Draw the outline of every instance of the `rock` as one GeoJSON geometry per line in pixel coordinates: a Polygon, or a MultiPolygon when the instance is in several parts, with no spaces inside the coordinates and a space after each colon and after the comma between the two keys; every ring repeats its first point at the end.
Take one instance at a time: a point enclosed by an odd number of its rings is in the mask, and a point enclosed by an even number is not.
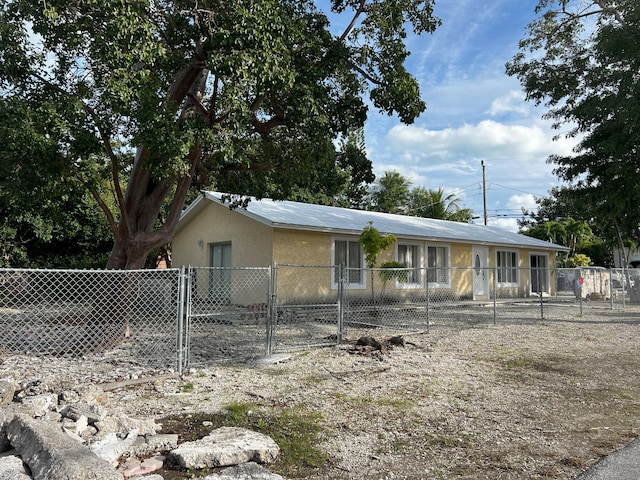
{"type": "Polygon", "coordinates": [[[77,391],[81,399],[90,404],[99,404],[103,405],[107,404],[109,400],[108,395],[104,391],[104,390],[101,386],[93,384],[89,384],[84,386],[77,391]]]}
{"type": "Polygon", "coordinates": [[[0,453],[9,450],[11,447],[10,442],[7,436],[7,428],[9,423],[14,415],[3,410],[0,410],[0,453]]]}
{"type": "Polygon", "coordinates": [[[139,436],[126,453],[126,455],[144,457],[157,452],[164,451],[169,451],[178,447],[178,434],[159,434],[157,435],[143,436],[139,436]]]}
{"type": "Polygon", "coordinates": [[[91,424],[104,420],[107,415],[107,410],[104,406],[96,404],[89,404],[85,402],[81,402],[77,404],[65,407],[63,411],[64,416],[73,420],[77,420],[82,417],[86,417],[88,423],[91,424]]]}
{"type": "Polygon", "coordinates": [[[79,393],[74,390],[66,390],[60,393],[60,395],[59,400],[64,403],[67,404],[72,404],[76,403],[80,400],[80,396],[79,393]]]}
{"type": "Polygon", "coordinates": [[[22,459],[15,455],[0,456],[0,480],[30,480],[31,478],[26,472],[22,459]]]}
{"type": "Polygon", "coordinates": [[[263,467],[253,462],[246,463],[227,468],[216,474],[210,475],[201,480],[286,480],[281,476],[270,472],[263,467]]]}
{"type": "Polygon", "coordinates": [[[163,467],[164,457],[160,455],[154,457],[148,458],[141,462],[137,462],[139,465],[132,466],[124,470],[123,474],[125,478],[141,475],[146,475],[162,468],[163,467]]]}
{"type": "Polygon", "coordinates": [[[31,472],[34,478],[39,479],[74,480],[122,480],[122,475],[115,470],[109,463],[100,458],[80,443],[73,440],[61,430],[60,425],[43,420],[35,420],[24,415],[17,414],[10,422],[7,429],[9,440],[31,472]]]}
{"type": "Polygon", "coordinates": [[[29,396],[22,398],[22,403],[29,412],[29,415],[35,417],[43,417],[53,408],[57,406],[57,395],[49,393],[41,394],[29,396]]]}
{"type": "Polygon", "coordinates": [[[265,435],[245,429],[236,427],[223,427],[215,430],[209,435],[197,441],[183,443],[178,448],[171,451],[171,455],[179,465],[187,469],[191,468],[198,469],[242,464],[247,462],[270,463],[274,461],[279,453],[279,447],[271,438],[265,435]]]}
{"type": "Polygon", "coordinates": [[[134,428],[122,441],[118,438],[116,433],[111,432],[101,440],[94,443],[90,446],[91,451],[101,458],[113,465],[117,467],[118,459],[131,447],[138,437],[138,430],[134,428]]]}
{"type": "Polygon", "coordinates": [[[6,379],[0,379],[0,408],[9,405],[13,400],[16,390],[16,386],[14,382],[10,380],[6,379]]]}
{"type": "Polygon", "coordinates": [[[151,435],[163,428],[152,419],[138,419],[132,418],[124,414],[118,414],[120,415],[108,416],[99,421],[95,422],[94,426],[98,429],[98,436],[114,432],[121,436],[128,435],[129,432],[136,429],[140,435],[151,435]]]}

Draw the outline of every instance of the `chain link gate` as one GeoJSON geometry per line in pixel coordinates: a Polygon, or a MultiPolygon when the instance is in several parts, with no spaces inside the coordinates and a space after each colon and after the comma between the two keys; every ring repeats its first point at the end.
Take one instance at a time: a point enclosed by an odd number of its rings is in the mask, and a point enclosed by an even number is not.
{"type": "Polygon", "coordinates": [[[186,299],[184,321],[179,328],[180,336],[182,368],[197,367],[232,361],[240,361],[265,356],[268,352],[270,316],[271,267],[197,267],[189,266],[186,275],[186,299]]]}

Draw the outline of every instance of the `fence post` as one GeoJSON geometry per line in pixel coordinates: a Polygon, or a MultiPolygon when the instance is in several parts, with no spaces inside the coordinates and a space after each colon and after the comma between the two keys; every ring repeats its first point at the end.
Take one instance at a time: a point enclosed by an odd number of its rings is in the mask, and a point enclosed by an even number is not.
{"type": "Polygon", "coordinates": [[[496,319],[497,315],[497,267],[494,267],[493,272],[493,283],[492,281],[493,287],[493,321],[494,327],[497,323],[496,319]]]}
{"type": "Polygon", "coordinates": [[[613,279],[613,273],[611,269],[609,269],[608,272],[608,277],[609,275],[608,281],[609,289],[610,305],[612,311],[614,308],[614,300],[613,296],[614,290],[612,281],[613,279]]]}
{"type": "Polygon", "coordinates": [[[621,276],[622,282],[622,309],[625,310],[626,308],[626,301],[627,285],[631,283],[627,280],[629,280],[630,276],[627,270],[625,273],[625,269],[623,265],[621,276]]]}
{"type": "Polygon", "coordinates": [[[184,363],[184,355],[185,341],[183,335],[185,329],[188,322],[188,315],[190,311],[190,306],[191,296],[190,287],[187,291],[188,276],[185,273],[185,267],[181,265],[178,282],[178,301],[177,324],[177,362],[176,369],[179,375],[183,373],[184,363]]]}
{"type": "Polygon", "coordinates": [[[277,288],[277,264],[275,261],[272,267],[269,268],[269,278],[267,296],[266,334],[265,337],[265,356],[268,357],[272,355],[273,341],[274,319],[277,318],[276,292],[277,288]]]}
{"type": "Polygon", "coordinates": [[[422,271],[424,271],[424,275],[426,292],[425,298],[426,310],[426,315],[427,327],[426,329],[427,333],[430,333],[430,313],[429,290],[429,277],[427,268],[426,268],[422,271]]]}
{"type": "Polygon", "coordinates": [[[541,282],[541,274],[542,270],[543,269],[539,268],[537,270],[538,288],[540,300],[540,304],[541,320],[544,320],[543,293],[543,286],[541,282]]]}
{"type": "Polygon", "coordinates": [[[339,269],[338,297],[338,323],[337,340],[337,344],[342,344],[345,331],[344,330],[344,315],[345,309],[344,286],[345,282],[344,273],[344,266],[345,265],[341,264],[336,267],[339,269]]]}

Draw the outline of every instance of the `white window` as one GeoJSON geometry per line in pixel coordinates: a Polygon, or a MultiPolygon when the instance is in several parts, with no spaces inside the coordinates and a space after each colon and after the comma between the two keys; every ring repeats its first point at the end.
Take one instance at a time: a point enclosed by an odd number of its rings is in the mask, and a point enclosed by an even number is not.
{"type": "Polygon", "coordinates": [[[413,244],[399,244],[397,246],[397,261],[402,264],[408,269],[406,279],[402,282],[398,282],[398,286],[413,287],[420,286],[422,282],[421,265],[421,249],[419,245],[413,244]]]}
{"type": "Polygon", "coordinates": [[[497,251],[496,265],[497,267],[497,282],[500,284],[509,284],[518,285],[518,256],[516,251],[497,251]]]}
{"type": "MultiPolygon", "coordinates": [[[[365,284],[364,276],[364,258],[362,246],[357,240],[335,239],[333,243],[333,265],[346,267],[346,280],[348,288],[363,288],[365,284]]],[[[340,271],[337,267],[334,271],[332,285],[335,288],[339,282],[340,271]]]]}
{"type": "Polygon", "coordinates": [[[448,246],[427,246],[427,279],[430,286],[450,286],[450,271],[449,248],[448,246]]]}

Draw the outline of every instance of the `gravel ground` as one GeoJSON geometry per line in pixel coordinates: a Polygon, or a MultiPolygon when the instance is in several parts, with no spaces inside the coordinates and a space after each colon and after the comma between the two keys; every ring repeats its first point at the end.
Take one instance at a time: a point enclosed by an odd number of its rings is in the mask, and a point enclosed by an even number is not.
{"type": "MultiPolygon", "coordinates": [[[[355,338],[340,346],[298,352],[271,364],[254,362],[195,369],[180,377],[142,368],[125,359],[99,363],[75,359],[43,359],[3,355],[0,376],[13,378],[23,384],[37,380],[58,391],[80,384],[100,383],[107,389],[111,406],[131,415],[160,419],[168,416],[218,412],[233,403],[249,403],[272,410],[287,407],[320,414],[322,429],[317,445],[329,454],[325,465],[297,478],[334,479],[543,479],[572,479],[597,460],[628,443],[640,433],[640,321],[634,318],[602,319],[583,318],[576,321],[544,321],[522,325],[477,325],[471,328],[434,327],[429,333],[404,335],[405,347],[397,346],[384,353],[364,351],[354,345],[355,338]]],[[[377,340],[389,339],[377,332],[377,340]]]]}

